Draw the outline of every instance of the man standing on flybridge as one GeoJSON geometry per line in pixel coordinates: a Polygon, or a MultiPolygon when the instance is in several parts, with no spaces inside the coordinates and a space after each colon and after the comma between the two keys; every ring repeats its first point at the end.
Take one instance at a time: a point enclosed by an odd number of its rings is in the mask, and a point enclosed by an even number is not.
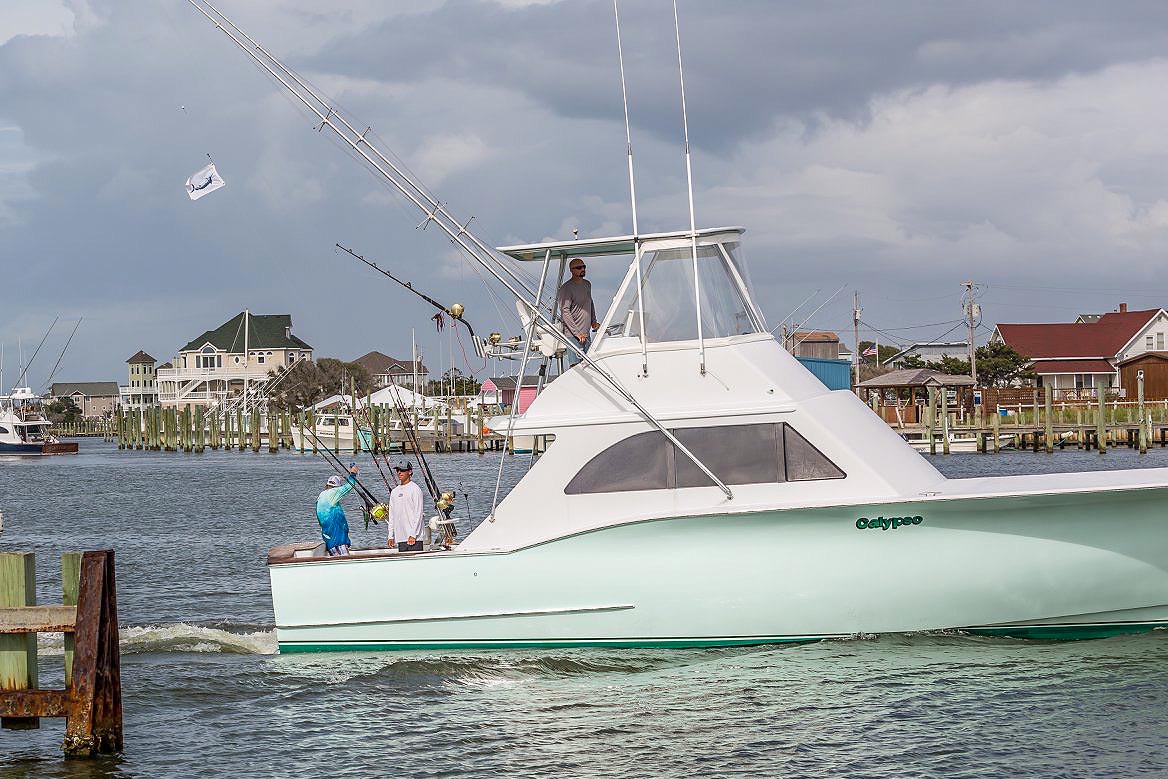
{"type": "Polygon", "coordinates": [[[408,552],[423,551],[422,533],[423,529],[423,495],[419,486],[412,481],[412,461],[402,460],[393,466],[400,483],[390,494],[390,513],[388,547],[396,546],[399,552],[408,552]]]}
{"type": "MultiPolygon", "coordinates": [[[[557,297],[557,303],[564,332],[577,340],[581,349],[587,351],[591,343],[591,332],[599,328],[592,298],[590,282],[585,279],[586,266],[582,259],[574,258],[570,262],[571,278],[560,287],[557,297]]],[[[582,360],[575,352],[568,349],[568,361],[571,366],[578,363],[582,360]]]]}

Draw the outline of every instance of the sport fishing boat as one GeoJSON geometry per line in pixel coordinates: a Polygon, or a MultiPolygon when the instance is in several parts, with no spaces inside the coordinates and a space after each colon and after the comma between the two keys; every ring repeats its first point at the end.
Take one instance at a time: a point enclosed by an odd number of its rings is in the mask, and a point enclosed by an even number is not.
{"type": "Polygon", "coordinates": [[[329,558],[318,541],[277,546],[267,556],[278,642],[282,651],[583,646],[683,647],[762,644],[890,632],[948,630],[1046,638],[1076,638],[1168,627],[1168,469],[947,479],[849,391],[829,391],[772,337],[752,291],[742,254],[743,227],[695,228],[681,231],[639,234],[634,210],[632,235],[489,248],[459,219],[312,87],[204,1],[189,0],[373,170],[436,224],[469,260],[530,307],[529,346],[538,331],[558,333],[548,303],[569,258],[627,262],[627,269],[588,354],[544,389],[524,413],[488,423],[510,435],[543,435],[552,443],[521,480],[459,544],[432,544],[422,553],[369,549],[329,558]],[[517,267],[540,268],[537,286],[517,267]]]}
{"type": "Polygon", "coordinates": [[[41,412],[38,398],[29,387],[16,387],[8,396],[0,396],[0,455],[15,455],[28,456],[78,453],[79,447],[77,442],[62,442],[49,433],[51,423],[41,412]]]}

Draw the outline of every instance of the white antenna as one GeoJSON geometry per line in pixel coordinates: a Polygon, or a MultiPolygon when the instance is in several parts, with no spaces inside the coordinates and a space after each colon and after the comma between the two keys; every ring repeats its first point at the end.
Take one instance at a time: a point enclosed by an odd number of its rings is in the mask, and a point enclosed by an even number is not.
{"type": "Polygon", "coordinates": [[[636,270],[637,296],[640,336],[642,352],[642,374],[647,376],[647,336],[645,332],[643,302],[642,294],[643,288],[642,279],[641,256],[635,187],[634,168],[625,74],[623,63],[623,50],[621,42],[618,0],[613,0],[616,31],[626,134],[628,170],[630,189],[630,197],[636,270]]]}
{"type": "Polygon", "coordinates": [[[700,366],[700,372],[703,376],[706,371],[700,293],[700,284],[697,265],[696,223],[695,220],[690,147],[688,135],[688,127],[679,25],[677,4],[677,0],[673,1],[678,58],[685,147],[684,146],[687,176],[689,212],[691,232],[691,249],[695,288],[695,303],[700,366]]]}

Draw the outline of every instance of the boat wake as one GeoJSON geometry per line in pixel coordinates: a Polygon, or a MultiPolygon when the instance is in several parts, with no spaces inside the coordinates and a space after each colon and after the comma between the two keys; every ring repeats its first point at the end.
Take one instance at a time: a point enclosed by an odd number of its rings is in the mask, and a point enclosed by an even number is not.
{"type": "MultiPolygon", "coordinates": [[[[119,627],[121,654],[182,653],[212,653],[254,655],[271,655],[277,652],[275,629],[251,625],[215,627],[182,623],[119,627]]],[[[38,653],[46,655],[64,655],[63,634],[40,634],[38,638],[38,653]]]]}

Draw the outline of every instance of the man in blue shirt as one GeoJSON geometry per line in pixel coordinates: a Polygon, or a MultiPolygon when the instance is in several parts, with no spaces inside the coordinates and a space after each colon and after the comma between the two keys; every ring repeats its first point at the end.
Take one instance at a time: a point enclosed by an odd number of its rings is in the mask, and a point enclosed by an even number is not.
{"type": "Polygon", "coordinates": [[[326,483],[326,489],[319,494],[316,506],[317,517],[321,527],[322,536],[329,556],[348,556],[351,544],[347,519],[340,501],[356,486],[357,465],[349,467],[349,476],[343,484],[337,475],[330,476],[326,483]]]}

